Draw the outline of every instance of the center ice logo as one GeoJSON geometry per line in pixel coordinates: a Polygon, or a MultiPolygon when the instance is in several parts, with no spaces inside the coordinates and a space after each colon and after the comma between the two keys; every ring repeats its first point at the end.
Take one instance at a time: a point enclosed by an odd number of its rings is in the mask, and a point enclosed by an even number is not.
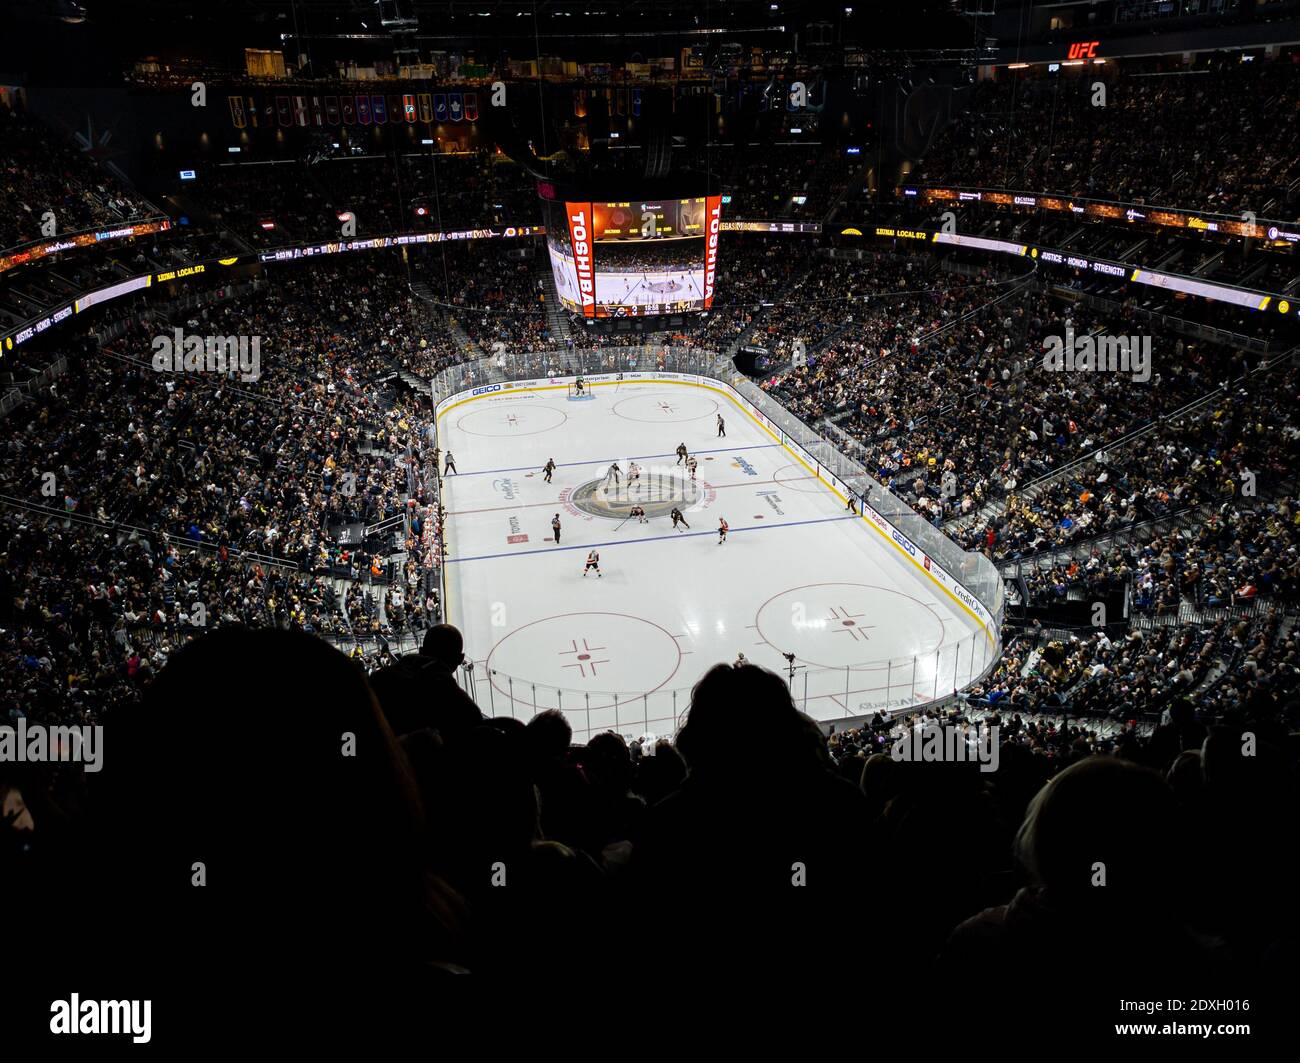
{"type": "Polygon", "coordinates": [[[746,475],[753,476],[757,476],[759,472],[742,456],[736,455],[732,463],[732,467],[742,470],[746,475]]]}

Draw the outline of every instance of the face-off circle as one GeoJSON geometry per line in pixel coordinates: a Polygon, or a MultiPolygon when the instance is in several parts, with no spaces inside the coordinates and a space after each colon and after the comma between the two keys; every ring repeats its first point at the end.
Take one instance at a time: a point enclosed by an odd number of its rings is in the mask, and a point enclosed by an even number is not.
{"type": "Polygon", "coordinates": [[[615,690],[623,702],[652,693],[670,682],[680,667],[682,652],[674,635],[655,623],[623,613],[581,612],[548,617],[526,624],[502,638],[491,650],[486,662],[494,689],[520,706],[544,708],[557,706],[556,687],[563,689],[562,707],[567,711],[613,707],[615,690]]]}
{"type": "Polygon", "coordinates": [[[704,497],[704,489],[680,467],[653,467],[642,470],[638,479],[629,481],[626,469],[618,482],[605,478],[587,482],[574,489],[568,499],[569,503],[578,509],[593,516],[621,521],[629,517],[634,506],[642,506],[648,519],[669,516],[673,508],[685,510],[698,504],[704,497]]]}
{"type": "Polygon", "coordinates": [[[773,479],[781,486],[796,492],[810,494],[821,493],[824,489],[824,485],[802,465],[795,463],[789,463],[777,469],[773,475],[773,479]]]}
{"type": "Polygon", "coordinates": [[[792,588],[771,598],[760,607],[754,621],[760,637],[780,652],[792,652],[800,662],[813,667],[837,668],[866,665],[886,667],[889,660],[899,661],[936,652],[946,638],[942,619],[923,601],[891,588],[848,582],[815,584],[792,588]]]}
{"type": "Polygon", "coordinates": [[[709,396],[687,388],[676,388],[669,391],[635,395],[621,399],[612,406],[611,412],[628,420],[646,423],[672,423],[687,422],[715,416],[720,408],[719,403],[709,396]]]}
{"type": "Polygon", "coordinates": [[[567,420],[567,414],[551,407],[529,402],[522,402],[515,404],[488,405],[467,412],[455,422],[455,427],[471,435],[494,437],[504,437],[540,434],[558,427],[567,420]]]}

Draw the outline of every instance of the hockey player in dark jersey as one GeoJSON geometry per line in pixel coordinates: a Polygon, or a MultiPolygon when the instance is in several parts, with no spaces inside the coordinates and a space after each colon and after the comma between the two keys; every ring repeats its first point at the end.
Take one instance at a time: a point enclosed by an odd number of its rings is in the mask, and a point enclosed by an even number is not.
{"type": "Polygon", "coordinates": [[[690,527],[685,520],[681,512],[678,508],[674,507],[671,512],[672,525],[674,529],[677,529],[679,524],[686,529],[690,527]]]}

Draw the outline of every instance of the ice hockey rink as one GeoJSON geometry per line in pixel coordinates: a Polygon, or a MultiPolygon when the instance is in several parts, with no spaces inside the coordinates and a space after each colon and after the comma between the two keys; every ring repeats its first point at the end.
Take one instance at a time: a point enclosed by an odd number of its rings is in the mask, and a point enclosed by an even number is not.
{"type": "Polygon", "coordinates": [[[474,697],[485,712],[528,720],[543,708],[561,708],[580,739],[607,729],[627,735],[671,733],[689,705],[689,689],[712,665],[745,657],[788,678],[798,707],[820,721],[844,719],[931,701],[973,681],[996,654],[980,620],[872,523],[847,511],[843,497],[744,408],[723,384],[613,380],[589,385],[590,399],[574,399],[564,383],[450,400],[438,414],[438,443],[453,454],[457,470],[443,479],[448,559],[445,569],[446,616],[464,633],[474,697]],[[699,462],[694,483],[674,453],[682,442],[699,462]],[[598,549],[601,575],[583,575],[587,554],[598,549]],[[668,509],[680,507],[690,529],[672,530],[668,509]],[[649,511],[648,524],[623,515],[638,501],[649,511]],[[617,488],[606,474],[615,461],[624,474],[617,488]],[[631,460],[642,467],[638,483],[626,482],[631,460]],[[541,471],[549,458],[558,465],[549,484],[541,471]],[[719,518],[729,523],[727,542],[719,544],[719,518]],[[553,542],[552,519],[559,514],[561,543],[553,542]],[[717,416],[725,418],[726,438],[718,437],[717,416]]]}

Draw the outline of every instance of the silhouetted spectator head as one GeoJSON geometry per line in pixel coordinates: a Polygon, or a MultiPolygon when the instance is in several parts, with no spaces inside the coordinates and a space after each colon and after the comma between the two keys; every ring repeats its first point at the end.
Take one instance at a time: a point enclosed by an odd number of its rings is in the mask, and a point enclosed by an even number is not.
{"type": "Polygon", "coordinates": [[[611,732],[605,732],[590,739],[583,753],[582,763],[589,779],[593,785],[612,792],[624,793],[630,789],[633,775],[633,766],[630,752],[622,737],[611,732]]]}
{"type": "Polygon", "coordinates": [[[457,669],[464,662],[464,645],[462,633],[455,626],[448,624],[438,624],[428,630],[422,643],[421,654],[437,661],[449,670],[457,669]]]}
{"type": "Polygon", "coordinates": [[[554,709],[548,709],[536,715],[527,725],[527,741],[534,759],[540,761],[562,757],[569,749],[572,739],[572,728],[561,712],[554,709]]]}
{"type": "MultiPolygon", "coordinates": [[[[303,633],[233,628],[208,633],[178,650],[150,687],[140,707],[114,723],[109,731],[96,803],[99,889],[125,905],[133,918],[185,930],[169,944],[209,971],[231,964],[292,964],[313,976],[364,959],[383,962],[447,957],[424,951],[446,940],[426,917],[430,901],[422,848],[423,810],[408,765],[360,669],[329,644],[303,633]]],[[[449,922],[448,892],[433,903],[449,922]]],[[[141,939],[168,939],[136,928],[141,939]]]]}
{"type": "Polygon", "coordinates": [[[768,768],[807,767],[825,759],[825,748],[819,732],[795,707],[786,683],[775,673],[751,664],[738,666],[719,664],[710,669],[694,688],[687,716],[675,742],[692,773],[747,771],[747,736],[761,734],[771,753],[768,768]]]}
{"type": "Polygon", "coordinates": [[[1059,901],[1105,907],[1159,897],[1176,873],[1179,831],[1176,804],[1168,786],[1155,772],[1118,758],[1096,756],[1072,765],[1048,782],[1031,802],[1015,841],[1018,859],[1034,881],[1059,901]]]}

